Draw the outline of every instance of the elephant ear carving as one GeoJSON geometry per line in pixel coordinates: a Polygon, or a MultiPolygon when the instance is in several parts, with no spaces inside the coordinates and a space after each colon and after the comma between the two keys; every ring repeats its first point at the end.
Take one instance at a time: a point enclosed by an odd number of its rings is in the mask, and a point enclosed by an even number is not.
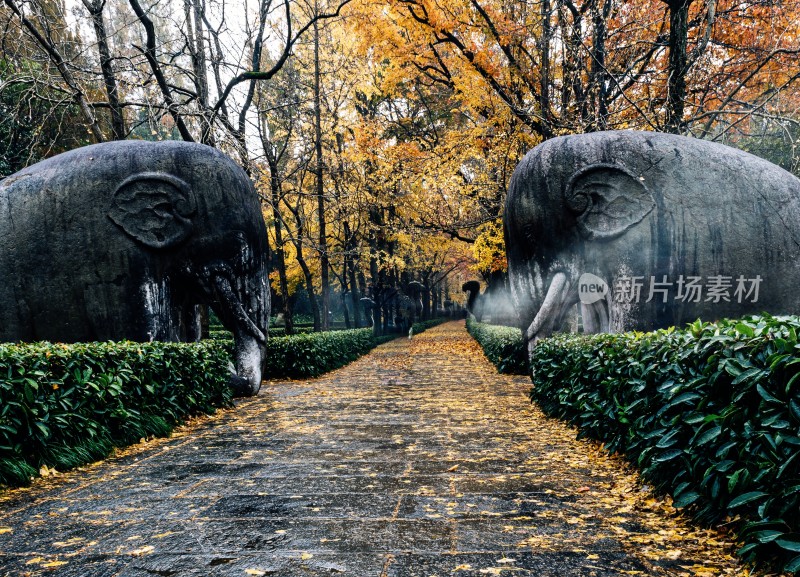
{"type": "Polygon", "coordinates": [[[577,214],[578,227],[583,236],[588,239],[609,239],[620,235],[644,219],[655,207],[654,198],[643,182],[620,166],[608,164],[597,164],[582,169],[573,175],[566,188],[565,197],[567,206],[572,212],[577,214]]]}
{"type": "Polygon", "coordinates": [[[174,246],[186,240],[192,231],[192,217],[196,211],[196,203],[191,189],[186,182],[170,175],[161,173],[141,173],[124,180],[114,192],[112,208],[108,216],[129,236],[148,247],[156,249],[162,249],[174,246]]]}

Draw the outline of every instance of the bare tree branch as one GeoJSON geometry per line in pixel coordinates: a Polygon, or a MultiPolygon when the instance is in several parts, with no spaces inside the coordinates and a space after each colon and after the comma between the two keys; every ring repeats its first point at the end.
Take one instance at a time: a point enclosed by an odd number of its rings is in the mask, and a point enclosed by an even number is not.
{"type": "Polygon", "coordinates": [[[44,36],[30,19],[26,17],[14,0],[3,0],[10,10],[14,13],[40,46],[48,55],[51,61],[57,68],[64,81],[70,89],[73,99],[79,107],[92,134],[97,142],[104,142],[104,137],[86,97],[84,92],[75,78],[62,54],[52,41],[44,36]]]}

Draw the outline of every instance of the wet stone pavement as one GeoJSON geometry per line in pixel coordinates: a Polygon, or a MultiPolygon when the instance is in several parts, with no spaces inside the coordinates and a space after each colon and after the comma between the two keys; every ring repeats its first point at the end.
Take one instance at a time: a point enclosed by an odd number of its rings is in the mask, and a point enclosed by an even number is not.
{"type": "Polygon", "coordinates": [[[529,378],[499,376],[464,330],[463,322],[451,322],[419,335],[385,344],[357,362],[316,380],[266,383],[259,397],[238,402],[236,408],[186,425],[171,438],[144,442],[101,463],[35,482],[34,487],[0,493],[0,576],[56,575],[67,577],[334,575],[385,577],[511,575],[566,576],[742,574],[731,557],[731,545],[712,532],[694,530],[641,487],[618,459],[606,456],[595,444],[575,440],[575,431],[545,417],[527,401],[529,378]]]}

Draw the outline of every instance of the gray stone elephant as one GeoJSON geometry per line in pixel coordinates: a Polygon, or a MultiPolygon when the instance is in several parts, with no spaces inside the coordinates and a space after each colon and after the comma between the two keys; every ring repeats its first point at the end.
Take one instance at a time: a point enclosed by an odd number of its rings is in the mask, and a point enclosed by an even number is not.
{"type": "Polygon", "coordinates": [[[260,204],[248,176],[229,158],[211,147],[190,143],[125,141],[88,146],[53,157],[0,180],[0,341],[45,340],[67,342],[128,339],[135,341],[192,341],[200,338],[201,305],[208,303],[235,338],[235,372],[230,381],[237,395],[253,395],[259,390],[265,359],[270,297],[267,281],[267,237],[260,204]]]}
{"type": "Polygon", "coordinates": [[[761,312],[800,313],[800,179],[761,158],[717,143],[662,133],[616,131],[561,137],[547,141],[530,151],[517,167],[509,186],[504,221],[510,285],[520,324],[530,343],[570,324],[579,309],[584,332],[612,332],[653,329],[682,324],[700,318],[707,320],[761,312]]]}
{"type": "Polygon", "coordinates": [[[481,294],[481,289],[479,281],[475,280],[466,281],[462,286],[462,292],[466,292],[468,295],[467,301],[465,306],[467,311],[476,321],[481,322],[483,314],[483,308],[485,295],[481,294]]]}

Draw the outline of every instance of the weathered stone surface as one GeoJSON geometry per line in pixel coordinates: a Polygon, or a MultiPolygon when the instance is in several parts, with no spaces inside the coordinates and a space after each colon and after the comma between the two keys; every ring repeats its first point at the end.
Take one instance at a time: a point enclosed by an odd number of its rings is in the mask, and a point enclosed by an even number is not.
{"type": "Polygon", "coordinates": [[[266,347],[264,337],[270,312],[269,291],[267,284],[267,237],[259,200],[247,175],[229,158],[217,150],[199,143],[123,141],[99,144],[76,149],[39,162],[0,181],[0,341],[49,341],[66,342],[118,340],[151,341],[192,341],[200,338],[200,304],[209,304],[236,338],[236,377],[231,380],[238,393],[251,394],[259,389],[266,347]]]}
{"type": "Polygon", "coordinates": [[[532,575],[548,577],[693,574],[687,568],[702,565],[721,575],[735,572],[728,544],[708,545],[715,533],[697,532],[652,503],[619,460],[608,458],[593,444],[574,440],[574,431],[546,418],[526,401],[527,378],[499,376],[464,330],[462,322],[453,322],[408,339],[395,340],[345,368],[316,380],[274,383],[255,398],[239,402],[235,409],[186,427],[171,439],[150,441],[103,463],[37,482],[32,488],[0,493],[0,576],[139,577],[158,575],[182,577],[343,575],[361,577],[532,575]]]}
{"type": "Polygon", "coordinates": [[[504,218],[510,284],[521,327],[532,341],[576,324],[578,306],[585,332],[612,332],[681,326],[698,318],[709,320],[755,313],[798,314],[800,305],[800,179],[768,161],[718,143],[656,132],[612,131],[552,138],[531,150],[520,163],[511,179],[504,218]],[[608,293],[597,290],[604,282],[608,293]]]}

